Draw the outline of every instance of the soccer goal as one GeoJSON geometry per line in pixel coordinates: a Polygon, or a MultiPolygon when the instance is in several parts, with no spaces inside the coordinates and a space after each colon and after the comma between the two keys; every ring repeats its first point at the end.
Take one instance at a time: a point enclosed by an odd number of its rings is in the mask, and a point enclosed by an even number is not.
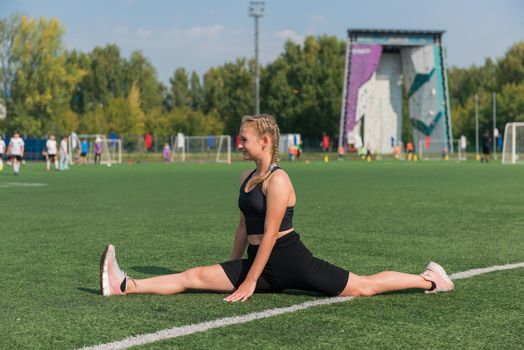
{"type": "Polygon", "coordinates": [[[171,160],[174,161],[184,162],[188,161],[193,162],[206,162],[231,163],[231,136],[227,135],[190,136],[186,136],[180,133],[179,132],[172,146],[171,160]]]}
{"type": "Polygon", "coordinates": [[[453,139],[451,143],[453,147],[451,151],[449,146],[448,140],[431,140],[431,144],[426,144],[425,140],[420,140],[417,149],[420,160],[446,160],[463,161],[467,160],[467,156],[466,149],[467,142],[464,137],[460,139],[453,139]]]}
{"type": "Polygon", "coordinates": [[[506,124],[505,128],[504,137],[502,159],[502,164],[520,164],[524,163],[524,122],[512,122],[506,124]]]}
{"type": "Polygon", "coordinates": [[[109,139],[104,135],[87,135],[78,135],[79,141],[79,149],[81,150],[82,141],[86,140],[88,142],[87,163],[95,163],[95,151],[97,148],[100,149],[101,154],[100,161],[101,164],[109,164],[122,163],[122,139],[109,139]]]}

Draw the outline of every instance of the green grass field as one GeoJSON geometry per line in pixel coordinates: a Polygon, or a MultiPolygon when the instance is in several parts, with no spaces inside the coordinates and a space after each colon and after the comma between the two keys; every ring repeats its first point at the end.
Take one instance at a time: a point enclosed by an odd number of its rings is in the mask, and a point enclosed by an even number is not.
{"type": "MultiPolygon", "coordinates": [[[[0,305],[0,349],[38,348],[69,349],[120,340],[126,337],[219,318],[292,305],[324,297],[291,291],[281,294],[255,294],[248,302],[231,304],[223,301],[224,294],[190,293],[173,296],[140,295],[106,298],[98,294],[98,262],[104,246],[109,243],[115,244],[120,265],[131,277],[141,277],[182,271],[193,266],[217,263],[228,259],[238,218],[237,197],[240,173],[252,164],[239,162],[232,165],[214,164],[153,164],[75,167],[67,172],[45,174],[42,163],[23,166],[21,176],[14,177],[9,168],[0,173],[0,275],[2,279],[0,305]]],[[[524,261],[524,167],[495,164],[426,162],[346,162],[281,163],[294,182],[298,200],[294,223],[304,242],[317,256],[362,275],[389,269],[419,274],[430,259],[439,262],[451,273],[470,269],[524,261]]],[[[524,268],[458,280],[454,293],[429,295],[416,291],[389,294],[320,307],[150,344],[140,348],[208,348],[225,349],[248,348],[396,348],[515,349],[524,347],[524,268]]]]}

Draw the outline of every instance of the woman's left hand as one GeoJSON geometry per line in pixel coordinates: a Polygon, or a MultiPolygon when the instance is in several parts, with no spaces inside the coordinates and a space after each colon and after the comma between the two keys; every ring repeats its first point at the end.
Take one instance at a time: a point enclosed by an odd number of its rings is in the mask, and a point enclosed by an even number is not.
{"type": "Polygon", "coordinates": [[[245,280],[234,293],[233,293],[223,300],[230,302],[234,302],[241,301],[243,302],[253,295],[254,292],[256,287],[256,281],[251,281],[245,280]]]}

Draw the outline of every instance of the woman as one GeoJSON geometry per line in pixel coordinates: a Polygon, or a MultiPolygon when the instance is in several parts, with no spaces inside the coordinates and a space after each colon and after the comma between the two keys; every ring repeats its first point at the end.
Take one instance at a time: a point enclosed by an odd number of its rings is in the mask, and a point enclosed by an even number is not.
{"type": "Polygon", "coordinates": [[[114,248],[111,244],[105,248],[100,265],[100,281],[102,294],[107,296],[139,293],[174,294],[190,290],[202,290],[232,293],[223,300],[231,302],[245,301],[256,292],[278,292],[284,289],[298,289],[318,292],[331,296],[369,296],[390,291],[417,288],[432,293],[450,291],[455,287],[440,264],[431,262],[424,273],[417,275],[388,271],[369,276],[360,276],[314,257],[304,245],[293,228],[292,219],[296,198],[293,186],[287,174],[277,166],[279,138],[279,129],[273,117],[266,115],[244,116],[240,130],[240,148],[244,158],[255,162],[256,170],[242,173],[240,193],[238,202],[241,212],[230,260],[216,265],[192,268],[181,273],[160,276],[144,279],[132,279],[120,270],[116,261],[114,248]],[[241,259],[247,246],[248,259],[241,259]]]}

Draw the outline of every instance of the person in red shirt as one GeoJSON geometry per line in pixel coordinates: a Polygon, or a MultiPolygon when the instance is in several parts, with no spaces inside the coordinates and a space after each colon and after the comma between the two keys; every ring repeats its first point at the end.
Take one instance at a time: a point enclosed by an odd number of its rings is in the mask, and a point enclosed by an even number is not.
{"type": "Polygon", "coordinates": [[[324,153],[328,152],[328,151],[330,147],[330,138],[324,131],[323,135],[322,144],[322,148],[324,153]]]}
{"type": "Polygon", "coordinates": [[[150,133],[146,133],[145,138],[145,145],[146,151],[149,151],[151,149],[153,140],[153,135],[150,133]]]}

